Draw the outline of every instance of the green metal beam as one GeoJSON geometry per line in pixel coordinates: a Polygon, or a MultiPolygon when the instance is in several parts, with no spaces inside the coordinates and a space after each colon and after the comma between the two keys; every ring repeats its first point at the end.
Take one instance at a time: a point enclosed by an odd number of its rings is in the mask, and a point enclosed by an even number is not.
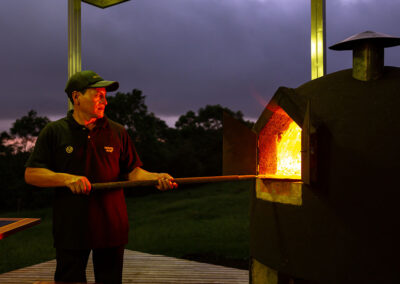
{"type": "MultiPolygon", "coordinates": [[[[68,0],[68,79],[77,72],[81,71],[81,0],[68,0]]],[[[72,109],[72,104],[68,99],[68,109],[72,109]]]]}
{"type": "Polygon", "coordinates": [[[311,0],[311,74],[312,80],[322,76],[326,75],[326,36],[325,13],[325,0],[311,0]]]}

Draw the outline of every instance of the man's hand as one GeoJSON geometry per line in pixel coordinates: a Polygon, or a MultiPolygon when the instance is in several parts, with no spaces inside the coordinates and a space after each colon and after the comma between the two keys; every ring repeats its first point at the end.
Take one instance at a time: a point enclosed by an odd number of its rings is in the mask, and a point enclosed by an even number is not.
{"type": "Polygon", "coordinates": [[[166,173],[159,173],[157,178],[158,180],[158,186],[156,186],[158,190],[164,191],[170,189],[177,188],[178,186],[178,184],[174,182],[173,181],[173,177],[166,173]]]}
{"type": "Polygon", "coordinates": [[[87,178],[83,176],[72,175],[67,173],[60,173],[52,171],[46,168],[32,168],[28,167],[25,171],[25,181],[29,184],[40,187],[60,187],[65,186],[69,188],[74,194],[84,194],[88,195],[91,190],[91,184],[87,178]]]}
{"type": "Polygon", "coordinates": [[[178,186],[178,184],[173,181],[173,177],[166,173],[161,173],[149,172],[139,167],[137,167],[132,171],[130,172],[128,176],[128,180],[132,181],[139,180],[158,180],[158,185],[156,186],[159,190],[164,191],[170,189],[179,187],[178,186]]]}
{"type": "Polygon", "coordinates": [[[84,194],[89,195],[91,190],[91,184],[87,178],[83,176],[72,176],[72,177],[68,179],[65,181],[65,185],[75,194],[84,194]]]}

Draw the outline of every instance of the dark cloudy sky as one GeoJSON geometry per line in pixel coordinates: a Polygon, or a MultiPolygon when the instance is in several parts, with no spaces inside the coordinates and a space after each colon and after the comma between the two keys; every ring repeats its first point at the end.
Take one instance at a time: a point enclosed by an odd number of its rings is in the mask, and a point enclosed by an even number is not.
{"type": "MultiPolygon", "coordinates": [[[[190,110],[196,111],[208,104],[220,104],[236,111],[241,110],[247,118],[256,119],[279,86],[296,87],[310,80],[310,0],[133,0],[104,10],[82,3],[82,68],[94,70],[106,79],[120,81],[120,92],[130,92],[133,88],[141,89],[144,93],[149,110],[165,120],[170,120],[190,110]]],[[[66,95],[63,91],[67,77],[67,0],[0,0],[0,79],[1,85],[0,130],[7,130],[15,119],[27,114],[30,109],[54,119],[65,114],[67,107],[66,95]]],[[[400,36],[400,0],[327,0],[327,46],[331,45],[357,33],[369,30],[400,36]]],[[[351,51],[327,51],[327,73],[351,67],[351,51]]],[[[386,65],[400,66],[400,47],[394,47],[386,50],[386,65]]]]}

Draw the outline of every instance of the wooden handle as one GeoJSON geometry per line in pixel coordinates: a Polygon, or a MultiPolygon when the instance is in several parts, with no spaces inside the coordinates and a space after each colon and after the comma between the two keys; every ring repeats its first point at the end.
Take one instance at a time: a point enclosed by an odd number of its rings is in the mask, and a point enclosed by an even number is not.
{"type": "MultiPolygon", "coordinates": [[[[221,182],[228,181],[247,180],[254,179],[258,176],[254,175],[229,175],[227,176],[219,176],[197,177],[180,178],[176,178],[172,180],[178,184],[191,184],[204,183],[221,182]]],[[[124,181],[116,182],[100,183],[96,183],[92,184],[92,189],[95,190],[111,189],[116,188],[124,188],[142,186],[154,186],[158,185],[158,180],[137,180],[135,181],[124,181]]]]}
{"type": "MultiPolygon", "coordinates": [[[[259,179],[266,180],[286,182],[301,182],[302,180],[295,176],[287,176],[265,175],[228,175],[226,176],[217,176],[199,177],[177,178],[172,180],[178,184],[188,184],[209,183],[229,181],[248,180],[259,178],[259,179]]],[[[116,182],[100,183],[96,183],[92,184],[92,189],[95,190],[111,189],[120,188],[127,188],[141,186],[154,186],[158,185],[158,180],[137,180],[135,181],[124,181],[116,182]]]]}

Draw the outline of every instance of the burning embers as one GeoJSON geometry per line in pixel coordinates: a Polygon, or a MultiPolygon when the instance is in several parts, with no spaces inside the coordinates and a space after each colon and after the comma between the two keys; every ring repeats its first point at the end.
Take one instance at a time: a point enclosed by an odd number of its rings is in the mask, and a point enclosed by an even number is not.
{"type": "Polygon", "coordinates": [[[286,113],[282,108],[277,108],[265,126],[260,132],[258,141],[259,149],[258,148],[259,167],[258,171],[260,175],[264,175],[270,178],[301,179],[301,129],[286,113]]]}
{"type": "MultiPolygon", "coordinates": [[[[310,150],[310,126],[308,115],[297,115],[305,112],[305,106],[299,113],[297,105],[293,104],[291,95],[286,94],[284,89],[280,89],[264,110],[252,130],[243,125],[228,115],[224,113],[224,144],[223,169],[224,175],[254,175],[256,179],[256,198],[269,201],[295,205],[302,205],[302,190],[303,182],[309,184],[309,177],[310,155],[315,152],[310,150]],[[305,124],[300,127],[299,122],[305,124]]],[[[309,113],[308,106],[306,113],[309,113]]]]}
{"type": "Polygon", "coordinates": [[[256,181],[256,194],[257,198],[269,201],[297,205],[302,205],[302,200],[301,196],[302,184],[301,180],[302,176],[302,159],[301,154],[302,144],[301,140],[302,130],[297,124],[281,107],[273,103],[267,106],[266,110],[263,114],[264,120],[263,126],[258,135],[258,173],[259,177],[256,181]]]}
{"type": "Polygon", "coordinates": [[[288,177],[301,178],[301,130],[299,126],[293,121],[289,125],[289,127],[283,134],[278,137],[277,156],[277,168],[276,175],[288,177]]]}

